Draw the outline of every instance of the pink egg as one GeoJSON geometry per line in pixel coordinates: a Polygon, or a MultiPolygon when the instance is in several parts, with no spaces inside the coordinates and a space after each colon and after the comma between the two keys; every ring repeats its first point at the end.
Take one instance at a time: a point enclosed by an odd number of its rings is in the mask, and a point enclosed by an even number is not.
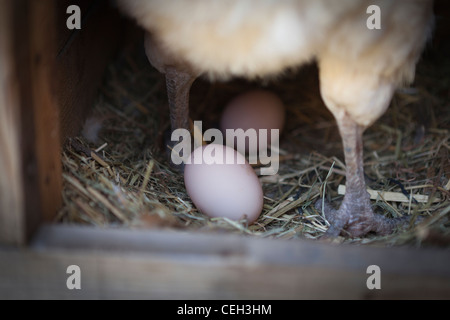
{"type": "Polygon", "coordinates": [[[253,169],[241,154],[229,147],[216,144],[210,144],[205,146],[199,147],[192,152],[191,157],[191,163],[186,164],[184,172],[184,177],[186,189],[191,199],[199,211],[211,217],[225,217],[234,220],[238,220],[246,218],[249,224],[255,221],[259,216],[262,210],[263,204],[263,193],[261,185],[253,169]]]}
{"type": "Polygon", "coordinates": [[[256,153],[260,144],[260,137],[259,135],[260,129],[268,129],[267,139],[262,142],[266,149],[270,145],[271,141],[270,129],[278,129],[281,135],[285,120],[285,109],[283,104],[279,97],[270,91],[258,90],[253,90],[239,95],[229,102],[225,108],[222,115],[220,124],[221,130],[225,136],[226,129],[242,129],[245,131],[251,128],[255,129],[257,133],[258,144],[249,146],[247,141],[245,150],[251,153],[256,153]]]}

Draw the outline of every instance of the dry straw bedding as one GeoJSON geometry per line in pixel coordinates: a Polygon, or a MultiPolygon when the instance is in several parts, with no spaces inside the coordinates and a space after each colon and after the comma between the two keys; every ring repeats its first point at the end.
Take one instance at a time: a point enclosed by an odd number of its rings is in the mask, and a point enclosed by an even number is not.
{"type": "MultiPolygon", "coordinates": [[[[135,50],[124,51],[108,69],[97,101],[81,135],[70,139],[63,149],[64,206],[56,217],[59,222],[88,224],[103,227],[184,229],[193,232],[225,232],[284,239],[319,238],[327,229],[327,223],[314,207],[314,203],[323,195],[337,207],[343,196],[338,194],[339,186],[345,184],[344,166],[340,138],[334,121],[321,100],[318,87],[317,71],[314,65],[290,71],[276,79],[259,82],[247,82],[238,78],[229,82],[213,83],[197,79],[191,92],[191,119],[204,121],[204,129],[217,126],[221,110],[229,100],[238,94],[256,87],[271,90],[279,95],[285,104],[288,119],[280,141],[282,153],[278,175],[260,177],[265,196],[263,212],[257,222],[248,226],[244,220],[237,222],[222,218],[208,218],[196,209],[186,192],[182,176],[169,166],[163,138],[169,127],[169,120],[164,78],[148,64],[139,45],[135,50]]],[[[338,242],[385,245],[448,246],[450,242],[450,159],[450,59],[436,50],[430,50],[419,65],[415,83],[410,87],[397,92],[387,113],[364,133],[365,174],[373,197],[372,205],[376,212],[393,217],[408,215],[424,215],[427,219],[422,225],[384,237],[370,235],[361,239],[337,239],[338,242]]]]}

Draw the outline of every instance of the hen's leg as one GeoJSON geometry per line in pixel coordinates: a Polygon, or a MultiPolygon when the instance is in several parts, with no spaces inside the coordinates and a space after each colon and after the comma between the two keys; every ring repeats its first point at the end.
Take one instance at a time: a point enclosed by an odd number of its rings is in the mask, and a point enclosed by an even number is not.
{"type": "MultiPolygon", "coordinates": [[[[165,74],[168,99],[171,125],[171,133],[177,129],[185,129],[189,130],[189,94],[191,86],[197,76],[192,73],[188,65],[175,61],[151,35],[147,33],[145,39],[145,44],[146,54],[151,64],[162,73],[165,74]]],[[[179,141],[173,141],[169,138],[166,142],[170,151],[179,141]]],[[[174,167],[183,170],[183,164],[174,167]]],[[[189,141],[183,141],[183,143],[192,143],[189,141]]],[[[169,157],[171,161],[171,152],[169,152],[169,157]]]]}
{"type": "Polygon", "coordinates": [[[176,69],[175,67],[168,67],[165,74],[169,106],[171,126],[172,131],[179,128],[183,128],[189,130],[189,94],[191,86],[195,78],[190,73],[176,69]]]}
{"type": "MultiPolygon", "coordinates": [[[[370,199],[364,180],[363,157],[363,149],[362,136],[364,129],[354,121],[347,114],[337,120],[339,129],[343,142],[346,167],[346,193],[339,210],[335,210],[328,205],[325,206],[324,211],[327,219],[331,224],[326,236],[335,237],[342,233],[351,237],[359,237],[371,232],[375,232],[382,235],[392,233],[396,228],[409,225],[409,217],[394,219],[390,219],[380,215],[374,214],[371,208],[370,199]]],[[[321,200],[317,205],[321,210],[321,200]]]]}
{"type": "MultiPolygon", "coordinates": [[[[190,130],[189,119],[189,94],[191,86],[195,78],[188,72],[180,70],[175,67],[167,67],[165,72],[167,90],[171,125],[171,133],[177,129],[183,129],[190,130]]],[[[184,169],[184,163],[178,164],[174,164],[172,160],[172,149],[175,145],[181,143],[177,141],[172,141],[173,140],[165,141],[170,152],[169,153],[170,163],[178,170],[182,172],[184,169]]],[[[191,139],[188,141],[181,141],[185,146],[182,150],[190,150],[192,143],[191,145],[191,139]]]]}

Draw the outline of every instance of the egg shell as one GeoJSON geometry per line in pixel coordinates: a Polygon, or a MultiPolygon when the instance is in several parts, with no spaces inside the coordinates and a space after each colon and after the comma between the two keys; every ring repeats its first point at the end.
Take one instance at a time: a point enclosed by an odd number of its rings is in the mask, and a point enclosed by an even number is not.
{"type": "MultiPolygon", "coordinates": [[[[270,129],[278,129],[281,135],[285,120],[285,108],[280,98],[275,94],[269,91],[263,90],[253,90],[239,95],[230,101],[225,108],[222,114],[220,124],[221,130],[225,137],[226,129],[242,129],[245,131],[251,128],[255,129],[258,133],[260,129],[268,129],[268,138],[266,144],[266,149],[270,144],[270,129]]],[[[249,146],[246,142],[246,151],[251,153],[257,152],[258,148],[253,146],[249,146]]],[[[258,147],[259,145],[259,134],[258,136],[258,147]]]]}
{"type": "Polygon", "coordinates": [[[263,193],[261,185],[253,169],[241,154],[229,147],[217,144],[212,144],[200,147],[194,150],[191,155],[191,161],[185,165],[184,173],[185,187],[191,199],[199,211],[211,217],[225,217],[234,220],[239,220],[246,217],[249,224],[255,221],[259,216],[262,210],[263,204],[263,193]]]}

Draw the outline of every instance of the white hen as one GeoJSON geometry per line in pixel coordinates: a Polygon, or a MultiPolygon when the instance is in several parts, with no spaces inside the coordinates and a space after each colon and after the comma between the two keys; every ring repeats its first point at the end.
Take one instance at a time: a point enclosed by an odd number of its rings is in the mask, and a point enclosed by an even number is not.
{"type": "Polygon", "coordinates": [[[325,213],[331,225],[327,235],[337,237],[341,232],[353,237],[360,236],[372,231],[382,234],[391,233],[402,221],[394,219],[387,219],[373,213],[365,186],[363,170],[362,145],[362,132],[385,112],[397,86],[413,81],[416,63],[427,39],[430,35],[433,21],[432,0],[202,0],[118,0],[121,9],[136,20],[148,33],[146,40],[146,51],[150,61],[158,70],[166,74],[172,125],[172,130],[181,127],[188,128],[188,100],[190,87],[194,79],[201,74],[222,79],[237,76],[252,78],[268,76],[315,59],[319,65],[321,95],[337,121],[343,141],[346,166],[346,194],[339,210],[334,210],[327,206],[325,213]],[[368,28],[368,20],[376,19],[377,11],[367,10],[373,4],[379,9],[379,29],[368,28]]]}

